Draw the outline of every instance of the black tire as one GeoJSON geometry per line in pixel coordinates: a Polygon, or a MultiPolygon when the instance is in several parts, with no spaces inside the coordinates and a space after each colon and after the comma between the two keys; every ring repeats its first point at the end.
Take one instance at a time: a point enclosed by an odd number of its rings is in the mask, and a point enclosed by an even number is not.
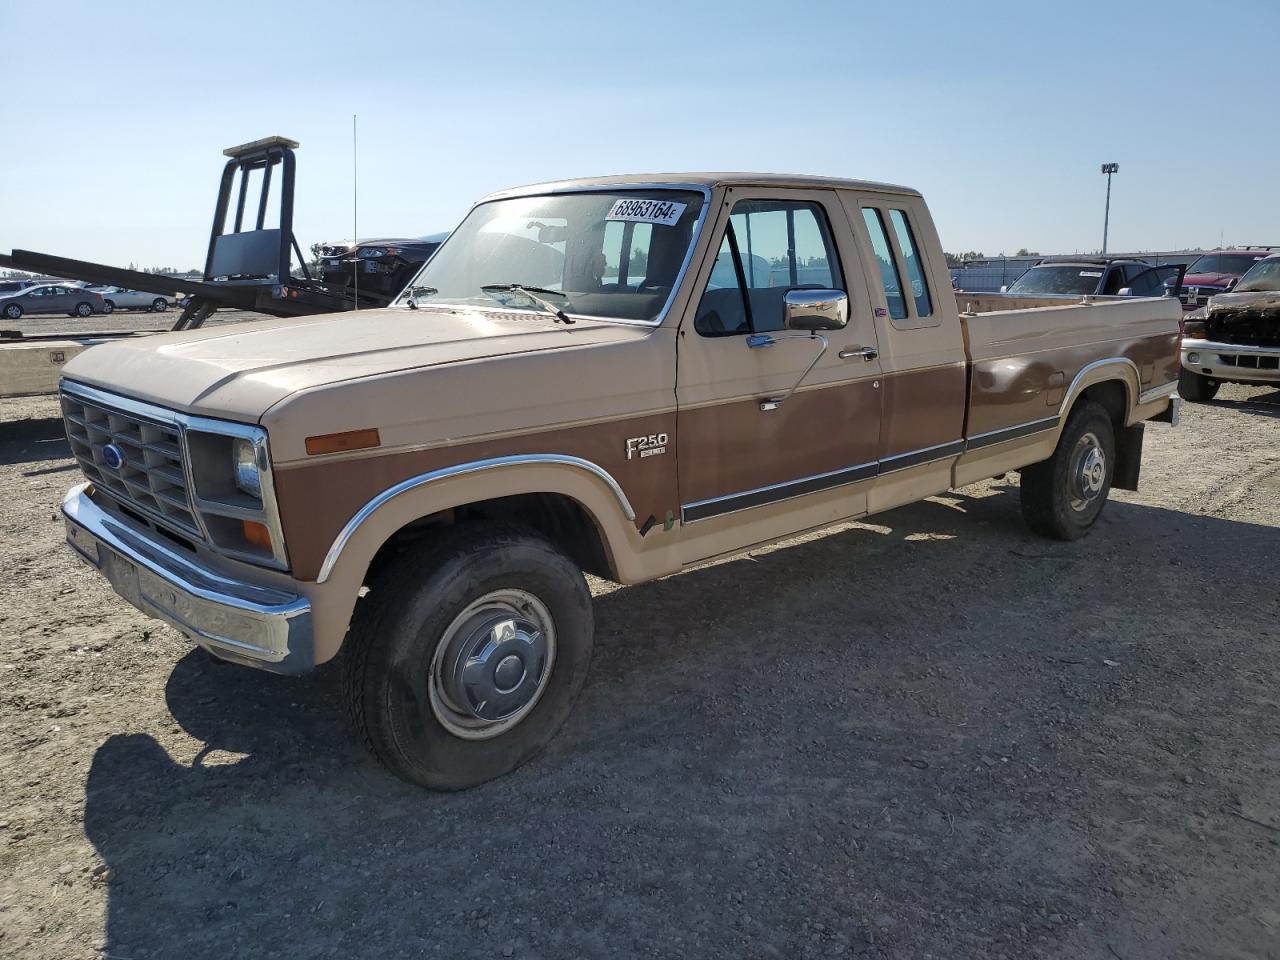
{"type": "Polygon", "coordinates": [[[4,306],[3,312],[6,319],[11,320],[19,320],[25,314],[22,305],[15,303],[11,303],[4,306]]]}
{"type": "Polygon", "coordinates": [[[90,303],[81,301],[75,305],[74,315],[81,318],[86,318],[92,316],[94,312],[92,305],[90,303]]]}
{"type": "Polygon", "coordinates": [[[1100,515],[1106,503],[1114,475],[1115,455],[1114,427],[1106,410],[1098,404],[1087,402],[1077,406],[1069,416],[1052,457],[1021,470],[1020,490],[1023,518],[1030,528],[1043,536],[1063,540],[1075,540],[1087,534],[1100,515]]]}
{"type": "MultiPolygon", "coordinates": [[[[445,530],[432,542],[406,550],[371,583],[368,595],[359,601],[343,656],[344,696],[354,730],[365,746],[390,772],[412,783],[438,790],[463,790],[507,773],[529,760],[549,742],[566,720],[586,678],[593,647],[593,616],[590,593],[581,571],[546,539],[526,529],[475,524],[445,530]],[[533,597],[550,620],[553,654],[544,660],[544,681],[532,688],[540,691],[523,716],[497,722],[469,719],[487,739],[468,739],[449,726],[459,718],[440,697],[449,671],[446,662],[465,663],[458,638],[477,637],[491,628],[467,631],[466,611],[505,590],[533,597]]],[[[519,684],[530,676],[527,668],[519,684]]]]}
{"type": "Polygon", "coordinates": [[[109,315],[113,313],[115,309],[115,303],[111,300],[104,300],[104,306],[103,311],[104,315],[109,315]]]}
{"type": "Polygon", "coordinates": [[[153,312],[163,312],[167,311],[169,305],[167,300],[162,297],[157,297],[152,302],[151,308],[153,312]]]}
{"type": "Polygon", "coordinates": [[[1182,398],[1190,402],[1207,402],[1213,400],[1217,394],[1220,386],[1220,381],[1193,372],[1182,368],[1179,375],[1178,392],[1182,398]]]}

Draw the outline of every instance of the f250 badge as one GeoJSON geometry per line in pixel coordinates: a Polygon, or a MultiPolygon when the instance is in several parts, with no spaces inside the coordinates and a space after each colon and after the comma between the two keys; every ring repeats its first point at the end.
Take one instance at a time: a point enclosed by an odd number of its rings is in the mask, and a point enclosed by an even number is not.
{"type": "Polygon", "coordinates": [[[626,443],[626,459],[631,460],[637,456],[642,459],[648,457],[665,454],[669,438],[667,433],[662,432],[645,436],[627,438],[626,443]]]}

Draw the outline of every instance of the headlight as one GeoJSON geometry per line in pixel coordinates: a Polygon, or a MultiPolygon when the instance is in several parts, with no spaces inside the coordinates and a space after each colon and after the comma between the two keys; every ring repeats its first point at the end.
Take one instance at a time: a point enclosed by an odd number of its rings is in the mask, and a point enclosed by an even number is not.
{"type": "Polygon", "coordinates": [[[193,485],[191,501],[201,529],[212,547],[228,556],[282,569],[288,567],[274,490],[266,433],[258,427],[199,417],[185,417],[182,440],[193,485]]]}
{"type": "Polygon", "coordinates": [[[262,497],[262,483],[257,461],[257,449],[251,440],[244,438],[236,438],[232,448],[232,463],[235,486],[242,492],[260,501],[262,497]]]}

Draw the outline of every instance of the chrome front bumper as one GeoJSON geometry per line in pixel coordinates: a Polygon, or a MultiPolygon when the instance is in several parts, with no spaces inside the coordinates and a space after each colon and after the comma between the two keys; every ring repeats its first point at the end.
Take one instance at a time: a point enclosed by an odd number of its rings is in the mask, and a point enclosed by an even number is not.
{"type": "Polygon", "coordinates": [[[1280,348],[1221,343],[1198,339],[1187,339],[1182,342],[1181,350],[1182,366],[1189,371],[1223,381],[1280,382],[1280,348]]]}
{"type": "Polygon", "coordinates": [[[281,673],[300,673],[314,666],[311,604],[306,598],[283,590],[227,577],[142,529],[101,508],[89,495],[90,483],[71,488],[62,505],[69,545],[107,578],[117,593],[144,614],[166,622],[200,646],[222,658],[281,673]]]}

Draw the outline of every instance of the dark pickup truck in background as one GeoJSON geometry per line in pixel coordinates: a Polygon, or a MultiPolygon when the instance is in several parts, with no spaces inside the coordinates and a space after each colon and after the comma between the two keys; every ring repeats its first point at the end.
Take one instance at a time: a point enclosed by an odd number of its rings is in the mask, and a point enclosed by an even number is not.
{"type": "Polygon", "coordinates": [[[1001,289],[1002,293],[1026,296],[1062,295],[1079,296],[1134,296],[1139,297],[1162,296],[1169,287],[1176,284],[1182,267],[1175,264],[1159,266],[1137,259],[1110,259],[1098,257],[1077,257],[1045,258],[1030,268],[1011,284],[1001,289]]]}
{"type": "Polygon", "coordinates": [[[449,233],[444,232],[411,239],[396,238],[333,242],[317,245],[321,277],[324,283],[335,286],[358,286],[371,292],[393,297],[399,293],[422,265],[444,241],[449,233]]]}

